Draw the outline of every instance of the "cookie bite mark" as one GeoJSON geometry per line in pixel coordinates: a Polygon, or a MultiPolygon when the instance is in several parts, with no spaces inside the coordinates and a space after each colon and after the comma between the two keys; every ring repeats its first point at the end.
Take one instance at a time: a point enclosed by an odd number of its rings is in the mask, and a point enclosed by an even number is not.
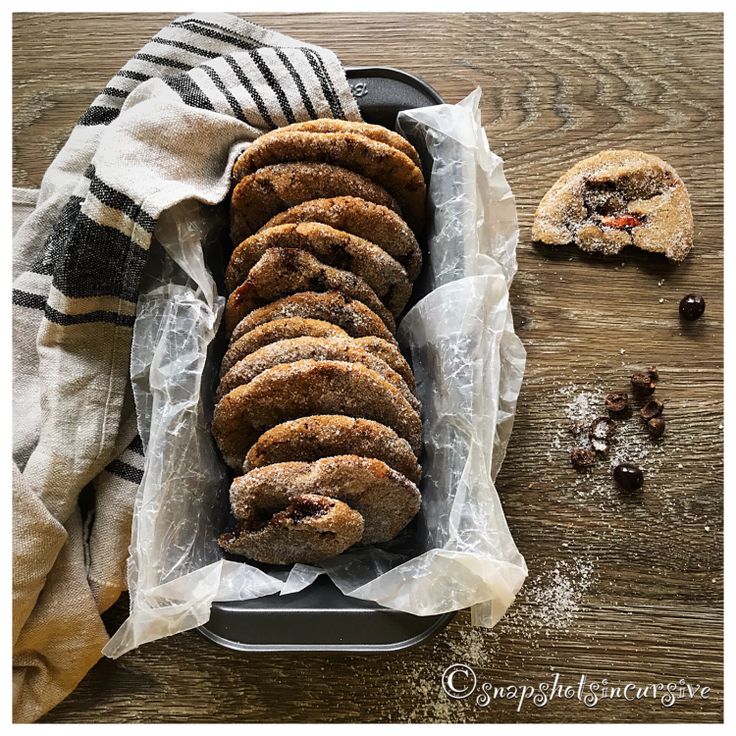
{"type": "Polygon", "coordinates": [[[612,150],[599,153],[580,162],[563,174],[542,199],[535,215],[532,231],[532,239],[539,244],[554,245],[575,244],[586,252],[616,255],[629,244],[644,250],[659,253],[675,261],[682,261],[693,246],[693,223],[688,193],[681,179],[669,164],[655,156],[638,151],[612,150]]]}

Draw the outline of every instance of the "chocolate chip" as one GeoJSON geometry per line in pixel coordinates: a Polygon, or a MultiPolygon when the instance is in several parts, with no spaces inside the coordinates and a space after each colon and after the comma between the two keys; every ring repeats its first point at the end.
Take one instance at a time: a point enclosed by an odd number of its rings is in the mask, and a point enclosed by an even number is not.
{"type": "Polygon", "coordinates": [[[650,436],[654,439],[658,439],[662,437],[665,431],[665,419],[661,416],[657,416],[647,421],[646,426],[650,436]]]}
{"type": "Polygon", "coordinates": [[[633,390],[637,393],[647,395],[654,392],[659,377],[656,367],[652,366],[649,370],[635,372],[630,379],[633,390]]]}
{"type": "Polygon", "coordinates": [[[615,422],[608,417],[599,417],[594,419],[590,428],[590,435],[591,439],[608,440],[616,433],[617,426],[615,422]]]}
{"type": "Polygon", "coordinates": [[[663,403],[656,399],[650,399],[640,410],[640,414],[645,422],[660,416],[662,413],[664,408],[663,403]]]}
{"type": "Polygon", "coordinates": [[[628,414],[630,408],[628,394],[624,392],[613,392],[608,395],[605,400],[605,407],[612,416],[622,417],[628,414]]]}
{"type": "Polygon", "coordinates": [[[595,454],[590,448],[577,447],[572,450],[570,457],[571,463],[576,470],[585,470],[592,466],[595,460],[595,454]]]}
{"type": "Polygon", "coordinates": [[[631,491],[637,490],[643,485],[644,479],[644,475],[641,469],[631,464],[625,463],[621,463],[614,468],[613,477],[617,485],[626,490],[631,491]]]}
{"type": "Polygon", "coordinates": [[[703,297],[697,294],[688,294],[682,298],[679,304],[679,312],[683,319],[690,321],[697,320],[703,315],[705,308],[705,301],[703,297]]]}
{"type": "Polygon", "coordinates": [[[598,417],[591,423],[590,432],[591,445],[596,452],[604,454],[608,452],[610,439],[614,436],[617,426],[613,420],[607,417],[598,417]]]}

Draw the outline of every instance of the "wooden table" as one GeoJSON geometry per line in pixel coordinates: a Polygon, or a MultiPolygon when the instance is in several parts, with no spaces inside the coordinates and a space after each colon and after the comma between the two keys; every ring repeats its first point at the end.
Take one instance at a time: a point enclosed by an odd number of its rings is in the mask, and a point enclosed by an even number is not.
{"type": "MultiPolygon", "coordinates": [[[[511,444],[498,486],[513,534],[529,565],[529,578],[510,614],[492,631],[473,630],[464,611],[438,636],[413,650],[377,656],[243,655],[220,649],[193,632],[147,645],[117,661],[102,660],[69,698],[47,716],[48,722],[241,721],[718,721],[722,719],[722,288],[723,284],[722,179],[722,17],[718,15],[258,15],[257,22],[333,49],[345,64],[386,64],[421,75],[452,103],[480,85],[484,120],[492,146],[504,159],[520,217],[519,271],[512,290],[516,327],[528,350],[527,370],[511,444]],[[558,175],[581,157],[608,147],[632,147],[656,153],[674,165],[689,187],[695,219],[695,249],[678,268],[657,257],[629,251],[611,262],[584,256],[572,247],[543,252],[530,245],[530,224],[536,204],[558,175]],[[624,388],[633,369],[654,363],[661,369],[659,396],[667,403],[668,430],[662,446],[643,463],[650,470],[642,499],[630,501],[616,491],[600,464],[593,480],[581,480],[568,463],[565,406],[583,390],[624,388]],[[440,673],[454,661],[472,665],[480,682],[523,685],[552,680],[576,684],[580,676],[617,683],[664,683],[682,678],[712,688],[708,698],[683,701],[667,709],[655,700],[603,700],[593,707],[558,697],[543,707],[498,699],[483,709],[471,699],[452,701],[441,692],[440,673]],[[678,320],[677,304],[683,293],[702,292],[708,302],[705,318],[686,329],[678,320]]],[[[14,184],[34,187],[84,109],[117,69],[173,15],[25,15],[14,20],[14,184]]],[[[123,599],[104,617],[112,632],[127,614],[123,599]]]]}

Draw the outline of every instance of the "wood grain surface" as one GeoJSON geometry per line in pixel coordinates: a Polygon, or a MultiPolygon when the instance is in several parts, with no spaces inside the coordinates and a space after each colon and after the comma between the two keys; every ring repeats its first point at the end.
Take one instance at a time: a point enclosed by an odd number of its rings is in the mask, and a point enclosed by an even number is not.
{"type": "MultiPolygon", "coordinates": [[[[413,650],[391,654],[358,656],[231,653],[190,632],[145,646],[117,661],[101,661],[67,700],[46,716],[46,722],[443,721],[654,721],[719,722],[722,718],[722,426],[723,151],[722,16],[713,14],[661,15],[391,15],[256,15],[256,22],[333,49],[345,64],[391,65],[419,74],[452,103],[481,86],[483,122],[516,196],[521,227],[519,271],[511,291],[516,325],[529,355],[513,438],[497,484],[512,532],[529,565],[529,578],[509,614],[492,632],[470,628],[468,612],[460,613],[446,630],[413,650]],[[677,268],[656,256],[633,252],[608,261],[582,255],[576,249],[540,250],[529,244],[533,209],[552,182],[580,157],[610,147],[633,147],[661,155],[679,171],[691,194],[695,223],[695,249],[677,268]],[[580,478],[568,464],[565,407],[580,391],[624,388],[632,370],[651,363],[660,367],[659,397],[666,402],[667,434],[661,446],[640,449],[648,480],[640,498],[628,498],[614,489],[604,463],[591,478],[580,478]],[[656,699],[604,699],[593,707],[558,696],[545,705],[497,699],[484,708],[471,699],[452,701],[441,691],[441,672],[454,661],[472,665],[480,682],[518,686],[553,681],[577,685],[580,676],[624,685],[687,681],[711,688],[710,694],[665,707],[656,699]],[[686,327],[677,317],[680,296],[695,291],[706,296],[706,317],[686,327]]],[[[14,18],[13,184],[34,187],[84,109],[119,67],[173,15],[20,15],[14,18]]],[[[122,600],[104,617],[111,632],[125,617],[127,600],[122,600]]]]}

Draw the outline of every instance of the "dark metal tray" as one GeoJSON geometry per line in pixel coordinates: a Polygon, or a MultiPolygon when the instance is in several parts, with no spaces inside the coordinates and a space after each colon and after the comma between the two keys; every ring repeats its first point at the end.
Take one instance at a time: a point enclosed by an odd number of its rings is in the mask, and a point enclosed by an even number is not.
{"type": "MultiPolygon", "coordinates": [[[[344,596],[326,576],[322,576],[312,585],[297,593],[286,595],[272,595],[245,601],[217,602],[212,605],[210,620],[198,629],[204,636],[227,648],[244,651],[339,651],[343,652],[392,651],[416,645],[441,629],[453,618],[454,612],[431,616],[418,616],[386,608],[374,603],[344,596]]],[[[386,67],[355,67],[347,69],[347,77],[365,120],[393,129],[399,111],[442,103],[440,95],[421,79],[399,70],[386,67]]]]}

